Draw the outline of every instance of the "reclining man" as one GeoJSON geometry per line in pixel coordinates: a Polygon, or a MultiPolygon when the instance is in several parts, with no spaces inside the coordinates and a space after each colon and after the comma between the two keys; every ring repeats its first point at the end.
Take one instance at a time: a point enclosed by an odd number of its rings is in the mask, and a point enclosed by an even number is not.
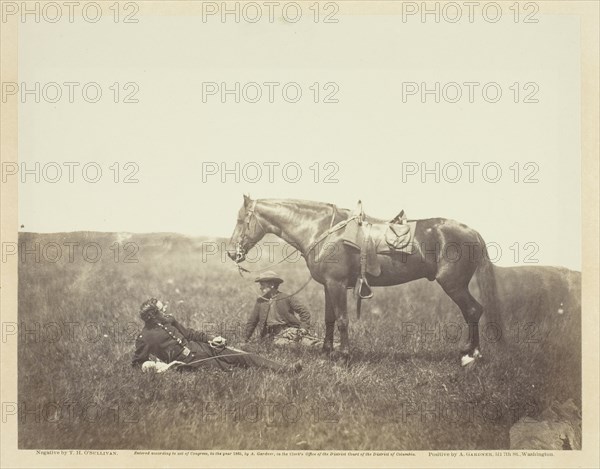
{"type": "Polygon", "coordinates": [[[297,372],[303,369],[300,362],[287,366],[251,353],[226,347],[226,340],[220,337],[210,339],[205,333],[184,327],[173,317],[165,314],[166,306],[154,297],[142,303],[140,310],[140,316],[145,323],[144,327],[136,340],[136,347],[132,363],[135,367],[141,365],[143,370],[153,369],[159,371],[163,371],[169,367],[165,364],[174,362],[183,369],[190,369],[203,367],[229,371],[236,367],[248,368],[253,367],[267,369],[277,372],[297,372]],[[154,362],[148,363],[151,354],[163,362],[158,368],[154,362]]]}
{"type": "Polygon", "coordinates": [[[248,342],[258,325],[261,339],[272,340],[275,345],[285,345],[298,344],[311,347],[322,346],[324,341],[310,334],[308,330],[310,326],[311,314],[307,308],[294,296],[290,296],[279,290],[279,285],[284,281],[278,274],[272,271],[263,272],[255,281],[259,284],[261,294],[257,299],[253,310],[250,314],[245,329],[244,341],[248,342]]]}

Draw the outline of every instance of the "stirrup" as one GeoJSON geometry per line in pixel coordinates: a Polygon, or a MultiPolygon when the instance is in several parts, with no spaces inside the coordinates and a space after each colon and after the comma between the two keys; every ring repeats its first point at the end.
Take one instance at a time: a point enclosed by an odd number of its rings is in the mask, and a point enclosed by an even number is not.
{"type": "Polygon", "coordinates": [[[369,299],[374,296],[373,292],[367,281],[365,277],[359,277],[355,286],[354,292],[355,296],[357,296],[362,299],[369,299]]]}

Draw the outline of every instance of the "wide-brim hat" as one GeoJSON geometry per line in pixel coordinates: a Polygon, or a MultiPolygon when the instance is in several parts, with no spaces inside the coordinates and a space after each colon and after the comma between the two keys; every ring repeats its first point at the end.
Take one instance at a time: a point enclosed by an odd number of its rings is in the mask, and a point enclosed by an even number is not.
{"type": "Polygon", "coordinates": [[[283,283],[284,281],[276,272],[272,271],[266,271],[262,273],[255,279],[255,282],[270,282],[283,283]]]}

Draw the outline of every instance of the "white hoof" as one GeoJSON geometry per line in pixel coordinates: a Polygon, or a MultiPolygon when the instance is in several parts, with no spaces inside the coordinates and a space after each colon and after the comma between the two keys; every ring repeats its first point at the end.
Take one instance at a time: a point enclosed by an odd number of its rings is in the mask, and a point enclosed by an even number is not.
{"type": "Polygon", "coordinates": [[[477,348],[473,351],[473,355],[471,356],[467,354],[463,355],[461,358],[461,366],[465,366],[470,364],[476,360],[482,358],[482,354],[478,348],[477,348]]]}
{"type": "Polygon", "coordinates": [[[468,354],[461,356],[461,366],[466,366],[475,361],[475,357],[469,356],[468,354]]]}

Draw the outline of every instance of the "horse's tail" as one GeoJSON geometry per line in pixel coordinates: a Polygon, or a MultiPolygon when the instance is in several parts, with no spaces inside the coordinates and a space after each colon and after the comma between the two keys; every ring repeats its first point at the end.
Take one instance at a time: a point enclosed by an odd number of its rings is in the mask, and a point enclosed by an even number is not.
{"type": "Polygon", "coordinates": [[[479,288],[481,300],[483,304],[484,310],[488,318],[498,331],[499,336],[498,341],[504,342],[505,333],[502,315],[498,301],[496,277],[493,265],[489,257],[485,242],[482,237],[478,234],[479,241],[482,248],[482,254],[479,258],[476,274],[477,283],[479,288]]]}

